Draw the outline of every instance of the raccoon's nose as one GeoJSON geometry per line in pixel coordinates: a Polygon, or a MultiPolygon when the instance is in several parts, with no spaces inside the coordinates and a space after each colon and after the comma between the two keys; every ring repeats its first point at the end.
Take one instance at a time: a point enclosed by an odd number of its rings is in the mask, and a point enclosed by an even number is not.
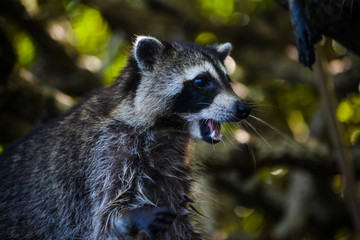
{"type": "Polygon", "coordinates": [[[244,119],[248,117],[251,111],[251,107],[247,104],[243,102],[240,102],[240,101],[236,103],[236,118],[239,120],[244,119]]]}

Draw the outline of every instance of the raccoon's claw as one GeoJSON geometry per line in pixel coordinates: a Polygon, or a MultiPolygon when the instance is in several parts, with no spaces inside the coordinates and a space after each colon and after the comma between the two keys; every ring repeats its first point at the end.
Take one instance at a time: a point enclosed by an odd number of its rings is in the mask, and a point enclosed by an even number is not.
{"type": "Polygon", "coordinates": [[[305,66],[310,68],[311,69],[315,61],[315,56],[314,45],[315,41],[309,28],[305,27],[298,27],[298,29],[295,29],[296,33],[295,32],[296,38],[296,43],[299,56],[299,61],[305,66]]]}
{"type": "Polygon", "coordinates": [[[311,68],[315,61],[315,57],[314,44],[321,39],[321,35],[317,33],[313,28],[312,30],[310,23],[307,13],[306,5],[304,0],[289,0],[289,8],[295,35],[297,48],[299,57],[299,61],[305,66],[311,68]]]}

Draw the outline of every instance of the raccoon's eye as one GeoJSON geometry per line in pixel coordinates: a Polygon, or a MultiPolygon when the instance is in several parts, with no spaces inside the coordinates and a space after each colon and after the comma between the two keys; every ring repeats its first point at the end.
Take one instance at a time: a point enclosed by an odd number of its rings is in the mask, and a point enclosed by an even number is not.
{"type": "Polygon", "coordinates": [[[194,79],[193,82],[194,86],[200,88],[201,88],[205,87],[207,82],[206,79],[198,77],[194,79]]]}

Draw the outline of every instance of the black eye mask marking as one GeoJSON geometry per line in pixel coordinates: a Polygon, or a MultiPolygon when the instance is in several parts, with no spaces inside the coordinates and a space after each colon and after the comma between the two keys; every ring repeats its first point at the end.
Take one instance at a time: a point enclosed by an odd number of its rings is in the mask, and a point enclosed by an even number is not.
{"type": "Polygon", "coordinates": [[[192,80],[193,86],[199,89],[199,91],[203,91],[205,95],[206,93],[206,91],[210,91],[213,90],[218,87],[218,84],[217,84],[215,79],[208,73],[204,73],[200,74],[192,80]]]}
{"type": "Polygon", "coordinates": [[[183,90],[176,96],[173,107],[173,111],[180,113],[194,113],[198,112],[207,107],[212,103],[216,96],[220,91],[219,86],[215,79],[213,79],[209,73],[203,73],[198,76],[192,80],[184,83],[183,90]],[[202,79],[202,81],[196,80],[198,79],[202,79]]]}
{"type": "Polygon", "coordinates": [[[199,77],[196,77],[193,81],[194,86],[200,88],[204,88],[206,86],[207,82],[207,80],[203,78],[199,77]]]}

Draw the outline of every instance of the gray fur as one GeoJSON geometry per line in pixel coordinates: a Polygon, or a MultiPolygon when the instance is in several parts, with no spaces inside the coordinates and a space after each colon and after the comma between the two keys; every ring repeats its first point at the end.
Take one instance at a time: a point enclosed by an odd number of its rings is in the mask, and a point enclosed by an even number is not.
{"type": "Polygon", "coordinates": [[[154,38],[150,37],[145,37],[139,36],[141,37],[138,37],[134,45],[134,56],[136,60],[138,63],[139,68],[142,70],[151,70],[152,66],[155,62],[158,57],[159,57],[164,49],[164,47],[160,41],[154,38]]]}
{"type": "Polygon", "coordinates": [[[155,38],[139,37],[135,43],[133,53],[127,66],[113,85],[95,92],[58,119],[31,133],[23,139],[9,148],[0,157],[0,239],[130,239],[137,236],[141,239],[149,239],[153,237],[157,239],[202,239],[193,228],[188,216],[192,214],[190,198],[192,183],[189,161],[189,147],[192,143],[192,137],[201,138],[199,131],[199,120],[203,118],[219,118],[221,122],[228,119],[237,98],[223,78],[224,73],[214,70],[210,65],[219,63],[219,54],[228,54],[229,46],[220,47],[221,51],[217,53],[215,48],[207,48],[179,42],[161,42],[155,38]],[[175,113],[172,109],[174,100],[184,88],[184,82],[189,81],[188,77],[196,77],[196,71],[210,71],[218,83],[220,91],[214,104],[197,113],[175,113]],[[159,216],[170,222],[168,227],[153,234],[147,226],[149,220],[140,216],[159,216]],[[213,117],[209,111],[210,107],[219,109],[213,117]],[[223,93],[225,98],[219,97],[223,93]]]}
{"type": "Polygon", "coordinates": [[[217,46],[217,50],[219,53],[223,61],[226,57],[229,56],[230,53],[232,49],[232,44],[230,43],[223,43],[225,44],[221,44],[217,46]]]}

